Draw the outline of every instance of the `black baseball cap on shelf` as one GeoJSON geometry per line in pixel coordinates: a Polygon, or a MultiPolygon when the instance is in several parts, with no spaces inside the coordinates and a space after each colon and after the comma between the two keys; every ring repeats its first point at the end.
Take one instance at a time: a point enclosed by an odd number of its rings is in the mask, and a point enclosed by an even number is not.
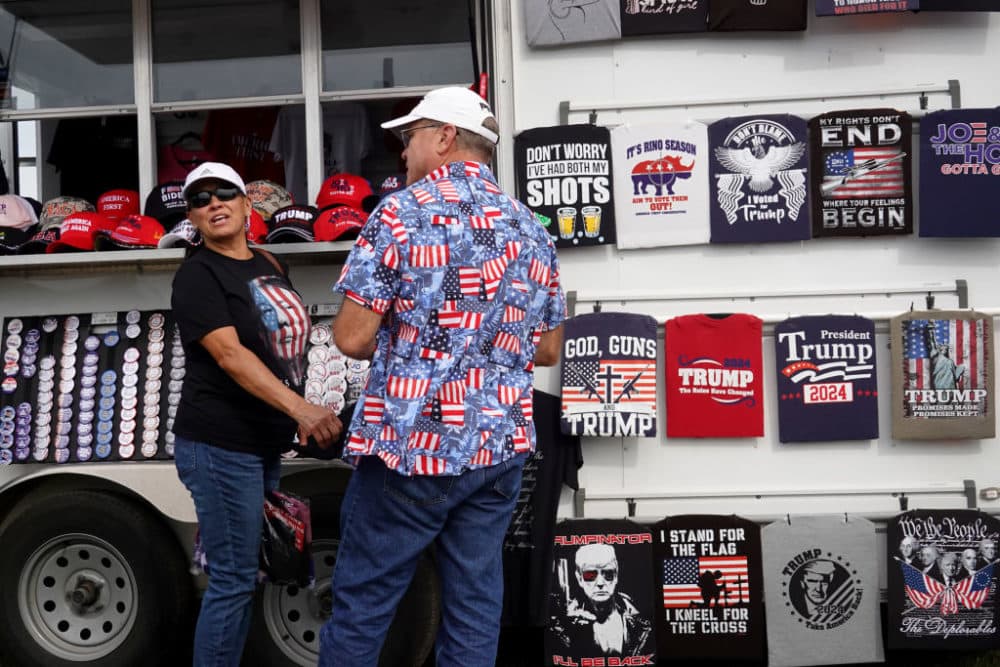
{"type": "Polygon", "coordinates": [[[187,217],[187,205],[183,196],[184,183],[180,181],[170,181],[154,187],[145,200],[143,214],[159,221],[165,228],[169,229],[187,217]]]}
{"type": "Polygon", "coordinates": [[[0,228],[0,255],[7,255],[16,253],[27,243],[31,240],[38,230],[38,224],[28,229],[24,230],[13,228],[0,228]]]}
{"type": "Polygon", "coordinates": [[[290,205],[275,211],[268,222],[269,231],[266,237],[266,243],[281,243],[310,242],[314,240],[314,224],[318,211],[315,207],[306,205],[290,205]]]}

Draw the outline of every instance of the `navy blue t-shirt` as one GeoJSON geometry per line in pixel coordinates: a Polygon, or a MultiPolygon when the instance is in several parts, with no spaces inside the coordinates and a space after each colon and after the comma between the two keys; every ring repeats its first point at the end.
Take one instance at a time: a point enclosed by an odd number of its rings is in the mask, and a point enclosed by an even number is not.
{"type": "Polygon", "coordinates": [[[995,195],[1000,179],[1000,109],[962,109],[933,112],[922,118],[920,128],[920,216],[919,235],[923,237],[1000,237],[1000,224],[995,213],[995,195]]]}
{"type": "Polygon", "coordinates": [[[863,317],[830,315],[792,318],[775,325],[775,350],[778,396],[779,438],[780,442],[800,442],[878,439],[878,411],[875,333],[873,321],[863,317]]]}
{"type": "Polygon", "coordinates": [[[711,202],[711,243],[787,241],[810,239],[808,197],[808,145],[806,120],[790,115],[765,115],[722,119],[709,126],[711,202]]]}

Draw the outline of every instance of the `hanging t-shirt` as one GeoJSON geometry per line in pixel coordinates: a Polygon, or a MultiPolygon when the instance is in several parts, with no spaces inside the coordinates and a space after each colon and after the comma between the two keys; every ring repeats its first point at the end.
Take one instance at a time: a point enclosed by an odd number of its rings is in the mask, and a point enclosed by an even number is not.
{"type": "Polygon", "coordinates": [[[789,520],[771,523],[762,529],[763,560],[769,667],[801,667],[820,665],[882,662],[884,658],[879,613],[878,558],[874,523],[859,516],[792,516],[789,520]]]}
{"type": "Polygon", "coordinates": [[[517,135],[514,142],[517,196],[535,212],[559,248],[615,243],[616,238],[615,202],[611,177],[612,167],[610,136],[607,128],[586,124],[529,129],[517,135]]]}
{"type": "Polygon", "coordinates": [[[578,471],[583,463],[580,438],[561,434],[559,423],[560,402],[558,397],[536,390],[533,395],[533,418],[536,430],[536,449],[524,464],[520,494],[503,545],[503,564],[505,585],[502,624],[541,627],[547,623],[546,606],[550,590],[553,537],[560,496],[564,485],[574,490],[578,490],[578,471]]]}
{"type": "Polygon", "coordinates": [[[588,2],[538,2],[534,0],[524,0],[522,7],[525,19],[527,41],[529,46],[549,46],[603,40],[620,39],[622,34],[619,0],[592,0],[588,2]]]}
{"type": "Polygon", "coordinates": [[[1000,109],[961,109],[933,112],[921,119],[919,140],[920,148],[919,170],[920,216],[919,235],[923,237],[1000,237],[1000,229],[995,212],[995,195],[1000,179],[1000,109]]]}
{"type": "Polygon", "coordinates": [[[811,152],[810,159],[813,237],[834,237],[911,234],[913,230],[911,164],[911,145],[912,123],[909,114],[892,109],[867,109],[831,112],[814,117],[810,122],[811,152]]]}
{"type": "Polygon", "coordinates": [[[216,161],[216,156],[208,151],[196,149],[192,150],[172,145],[162,145],[158,152],[157,175],[157,183],[163,184],[172,181],[179,181],[183,182],[188,174],[201,164],[207,161],[216,161]]]}
{"type": "Polygon", "coordinates": [[[707,30],[707,21],[709,0],[621,0],[621,28],[623,37],[643,35],[691,32],[699,32],[707,30]]]}
{"type": "Polygon", "coordinates": [[[279,112],[279,107],[253,107],[246,108],[214,110],[209,112],[203,133],[203,141],[207,150],[213,152],[219,161],[230,165],[248,182],[264,178],[284,185],[284,168],[269,147],[279,112]]]}
{"type": "Polygon", "coordinates": [[[622,125],[611,132],[615,166],[616,208],[619,231],[618,246],[622,249],[707,243],[709,239],[709,159],[707,126],[700,122],[691,121],[684,123],[661,123],[636,126],[622,125]]]}
{"type": "Polygon", "coordinates": [[[185,354],[187,371],[173,431],[178,435],[231,450],[262,453],[281,451],[289,445],[295,432],[295,421],[248,392],[220,367],[199,341],[206,334],[221,327],[234,326],[241,344],[249,348],[285,385],[302,394],[305,376],[305,351],[310,329],[308,313],[299,295],[268,259],[257,253],[249,260],[236,260],[203,248],[186,259],[174,277],[171,304],[179,328],[185,354]]]}
{"type": "Polygon", "coordinates": [[[905,439],[958,439],[991,438],[995,436],[993,337],[993,317],[974,311],[911,311],[890,320],[890,346],[892,351],[893,437],[905,439]]]}
{"type": "Polygon", "coordinates": [[[612,312],[602,312],[577,316],[564,322],[564,337],[562,361],[562,433],[599,437],[656,437],[656,385],[657,327],[655,318],[646,315],[612,312]]]}
{"type": "Polygon", "coordinates": [[[887,526],[888,644],[890,649],[930,649],[969,650],[995,648],[1000,644],[1000,607],[998,603],[996,579],[997,543],[1000,538],[1000,519],[975,510],[915,510],[895,516],[887,526]]]}
{"type": "Polygon", "coordinates": [[[807,123],[803,119],[788,115],[768,115],[724,119],[709,125],[711,203],[711,243],[806,240],[810,238],[807,195],[807,123]]]}
{"type": "Polygon", "coordinates": [[[780,442],[800,442],[878,439],[878,399],[876,371],[875,323],[864,317],[831,315],[792,318],[776,325],[774,330],[780,442]]]}
{"type": "Polygon", "coordinates": [[[772,30],[790,31],[806,29],[807,0],[768,0],[764,2],[757,0],[711,0],[709,12],[709,29],[715,31],[772,30]]]}
{"type": "Polygon", "coordinates": [[[60,172],[59,195],[77,197],[92,203],[104,192],[114,189],[139,189],[138,159],[138,145],[136,117],[132,115],[115,116],[63,119],[58,122],[47,160],[60,172]]]}
{"type": "Polygon", "coordinates": [[[697,314],[673,318],[666,323],[665,341],[666,351],[666,408],[668,437],[757,437],[763,435],[762,324],[761,318],[747,314],[733,314],[717,317],[697,314]]]}
{"type": "Polygon", "coordinates": [[[848,3],[843,0],[816,0],[816,16],[845,15],[912,11],[920,9],[921,0],[852,0],[848,3]]]}
{"type": "MultiPolygon", "coordinates": [[[[323,175],[324,179],[336,173],[360,173],[362,159],[368,155],[371,147],[370,129],[365,108],[360,104],[352,102],[325,103],[322,107],[323,175]]],[[[296,203],[304,204],[309,202],[306,171],[305,109],[302,105],[284,107],[280,110],[268,148],[273,155],[284,163],[284,184],[296,203]]]]}
{"type": "Polygon", "coordinates": [[[619,664],[656,664],[656,647],[653,627],[654,609],[652,591],[652,534],[643,526],[626,520],[583,519],[559,522],[555,530],[551,593],[549,597],[548,620],[545,637],[545,665],[612,664],[611,657],[619,664]]]}
{"type": "Polygon", "coordinates": [[[760,528],[756,523],[736,516],[686,515],[667,518],[653,526],[655,578],[662,590],[662,613],[656,623],[658,649],[664,659],[675,660],[705,659],[762,662],[764,653],[764,623],[760,528]]]}

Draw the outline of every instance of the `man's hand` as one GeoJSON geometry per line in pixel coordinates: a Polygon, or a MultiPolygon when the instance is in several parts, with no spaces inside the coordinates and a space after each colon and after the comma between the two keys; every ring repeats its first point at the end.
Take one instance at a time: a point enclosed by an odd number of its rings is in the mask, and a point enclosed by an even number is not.
{"type": "Polygon", "coordinates": [[[292,414],[298,425],[298,435],[299,441],[303,446],[311,436],[321,449],[328,449],[339,437],[343,430],[343,425],[339,418],[326,407],[310,404],[303,399],[298,409],[292,414]]]}

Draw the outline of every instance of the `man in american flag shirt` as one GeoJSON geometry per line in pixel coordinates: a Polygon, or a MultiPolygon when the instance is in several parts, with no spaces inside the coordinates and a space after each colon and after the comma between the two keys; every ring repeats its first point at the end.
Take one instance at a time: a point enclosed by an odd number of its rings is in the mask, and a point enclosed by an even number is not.
{"type": "Polygon", "coordinates": [[[500,131],[488,103],[470,90],[445,87],[429,92],[410,114],[381,125],[397,132],[403,143],[408,187],[384,199],[361,231],[335,288],[346,297],[334,326],[335,343],[348,357],[372,358],[370,378],[354,414],[344,458],[356,466],[343,500],[338,555],[332,582],[333,614],[321,632],[320,666],[374,667],[397,604],[412,579],[420,553],[433,543],[442,593],[442,618],[436,646],[437,667],[491,667],[495,661],[502,604],[502,541],[518,496],[523,463],[536,444],[531,411],[533,366],[558,363],[565,304],[553,242],[526,206],[502,192],[488,166],[500,131]]]}

